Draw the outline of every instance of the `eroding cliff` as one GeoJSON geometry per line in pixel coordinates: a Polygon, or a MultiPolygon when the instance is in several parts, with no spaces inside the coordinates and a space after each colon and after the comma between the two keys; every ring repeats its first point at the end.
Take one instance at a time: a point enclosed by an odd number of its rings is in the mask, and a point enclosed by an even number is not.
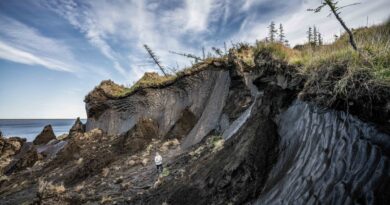
{"type": "MultiPolygon", "coordinates": [[[[260,204],[385,204],[389,200],[389,162],[390,144],[386,126],[389,121],[387,111],[376,122],[371,115],[366,118],[348,113],[349,106],[337,106],[333,104],[324,108],[318,98],[311,96],[309,87],[312,81],[300,72],[299,68],[279,59],[274,59],[273,54],[266,50],[259,50],[250,62],[246,63],[233,53],[216,61],[212,59],[197,65],[174,76],[161,77],[154,73],[146,74],[132,89],[117,85],[111,81],[104,81],[85,98],[88,119],[86,128],[78,119],[68,135],[39,146],[31,145],[38,157],[34,162],[19,160],[7,175],[0,178],[0,199],[3,204],[33,203],[38,204],[115,204],[260,204]],[[162,174],[157,173],[153,160],[154,155],[157,151],[163,156],[164,170],[162,174]],[[148,77],[156,82],[150,84],[148,77]]],[[[26,143],[17,139],[0,140],[2,158],[1,165],[2,169],[15,159],[28,159],[15,157],[22,153],[26,143]]],[[[389,91],[382,89],[385,98],[371,103],[375,111],[387,109],[389,91]]],[[[324,99],[323,89],[317,89],[316,96],[324,99]]],[[[354,103],[363,101],[366,96],[356,96],[354,103]]],[[[364,108],[362,113],[369,112],[369,106],[359,106],[364,108]]],[[[356,114],[358,105],[350,104],[356,114]]]]}
{"type": "Polygon", "coordinates": [[[168,86],[157,88],[144,88],[127,96],[116,98],[112,97],[104,91],[104,84],[92,91],[86,98],[88,118],[87,125],[87,130],[98,128],[102,129],[109,134],[122,134],[127,132],[133,128],[140,120],[145,119],[153,120],[158,125],[158,130],[156,138],[164,139],[173,138],[169,135],[180,135],[180,139],[186,136],[182,144],[185,147],[189,147],[199,142],[208,134],[212,131],[217,129],[221,129],[220,123],[222,114],[228,118],[227,124],[239,116],[252,100],[250,93],[249,88],[246,84],[243,76],[234,76],[232,81],[231,71],[221,64],[216,65],[211,63],[203,70],[179,79],[168,86]],[[186,127],[187,122],[191,125],[186,127]],[[174,133],[180,131],[182,133],[174,133]],[[187,128],[180,128],[184,126],[187,128]]]}

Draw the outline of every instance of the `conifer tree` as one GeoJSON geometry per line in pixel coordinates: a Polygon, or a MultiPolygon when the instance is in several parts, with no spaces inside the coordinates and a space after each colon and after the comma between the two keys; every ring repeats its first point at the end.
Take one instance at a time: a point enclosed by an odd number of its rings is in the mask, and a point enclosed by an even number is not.
{"type": "Polygon", "coordinates": [[[275,42],[275,38],[277,31],[275,27],[275,23],[272,21],[269,27],[269,41],[271,42],[275,42]]]}
{"type": "Polygon", "coordinates": [[[307,32],[308,42],[310,45],[312,43],[313,39],[312,29],[313,28],[309,27],[307,32]]]}
{"type": "Polygon", "coordinates": [[[313,26],[313,40],[312,44],[315,46],[318,45],[318,34],[316,26],[313,26]]]}
{"type": "Polygon", "coordinates": [[[318,45],[321,46],[323,45],[323,41],[321,33],[318,32],[318,45]]]}
{"type": "Polygon", "coordinates": [[[285,37],[283,26],[284,25],[280,24],[279,29],[279,41],[280,43],[284,43],[285,37]]]}
{"type": "Polygon", "coordinates": [[[182,53],[173,51],[169,51],[170,53],[182,56],[193,59],[195,62],[195,63],[199,63],[197,62],[202,61],[202,58],[193,54],[187,53],[182,53]]]}
{"type": "Polygon", "coordinates": [[[144,43],[144,48],[145,48],[150,57],[156,65],[157,65],[164,75],[165,76],[167,76],[167,74],[164,67],[162,65],[157,55],[152,51],[150,47],[145,44],[144,43]]]}

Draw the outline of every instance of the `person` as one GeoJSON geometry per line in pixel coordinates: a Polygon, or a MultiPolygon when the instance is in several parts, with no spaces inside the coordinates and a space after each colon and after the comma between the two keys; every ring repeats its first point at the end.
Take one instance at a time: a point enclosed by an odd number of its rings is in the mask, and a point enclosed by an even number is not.
{"type": "Polygon", "coordinates": [[[157,152],[156,151],[156,155],[155,158],[154,158],[157,170],[159,174],[163,172],[162,158],[160,154],[157,152]]]}

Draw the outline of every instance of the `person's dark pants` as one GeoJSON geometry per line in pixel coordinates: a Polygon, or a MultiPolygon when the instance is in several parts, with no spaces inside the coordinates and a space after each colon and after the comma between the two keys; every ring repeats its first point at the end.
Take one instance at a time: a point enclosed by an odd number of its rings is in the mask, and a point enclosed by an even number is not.
{"type": "Polygon", "coordinates": [[[156,165],[158,173],[162,173],[163,171],[163,166],[161,163],[160,165],[156,165]]]}

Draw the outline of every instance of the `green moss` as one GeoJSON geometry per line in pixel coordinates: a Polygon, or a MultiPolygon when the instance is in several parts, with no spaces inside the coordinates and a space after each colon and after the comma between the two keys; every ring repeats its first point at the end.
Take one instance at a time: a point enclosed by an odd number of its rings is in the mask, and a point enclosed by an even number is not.
{"type": "Polygon", "coordinates": [[[162,173],[160,174],[164,177],[166,177],[170,175],[170,170],[168,168],[164,168],[162,173]]]}

